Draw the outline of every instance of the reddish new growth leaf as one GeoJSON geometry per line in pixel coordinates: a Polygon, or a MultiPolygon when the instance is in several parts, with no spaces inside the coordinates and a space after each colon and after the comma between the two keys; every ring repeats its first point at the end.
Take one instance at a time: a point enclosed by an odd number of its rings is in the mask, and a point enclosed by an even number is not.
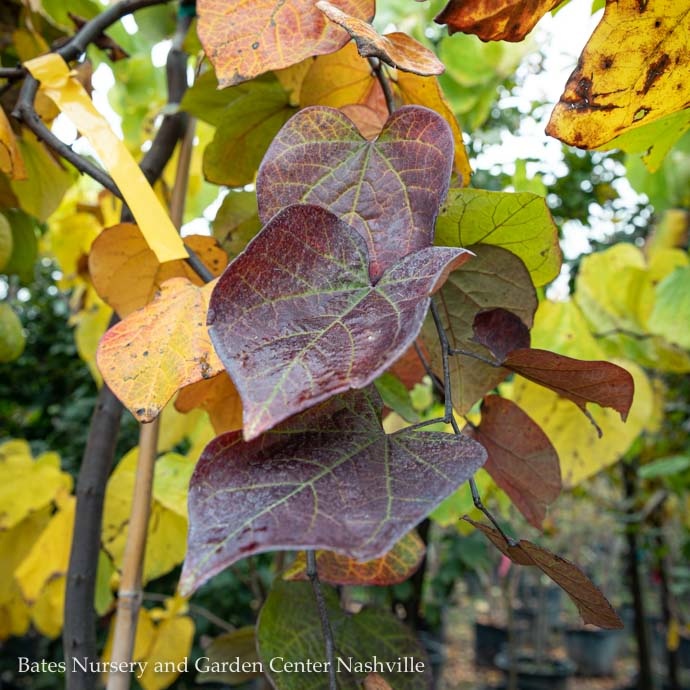
{"type": "MultiPolygon", "coordinates": [[[[376,585],[383,586],[401,583],[410,577],[419,568],[426,551],[424,543],[414,531],[406,535],[389,551],[380,558],[362,562],[328,551],[317,551],[316,560],[320,580],[334,585],[376,585]]],[[[291,566],[283,577],[288,580],[307,580],[305,552],[300,552],[291,566]]]]}
{"type": "Polygon", "coordinates": [[[378,558],[388,550],[483,464],[487,454],[474,439],[442,433],[404,430],[387,436],[381,428],[381,402],[373,387],[339,396],[290,420],[252,442],[243,442],[240,432],[231,432],[215,439],[205,448],[189,484],[189,547],[179,587],[187,595],[212,576],[245,556],[270,550],[287,549],[326,549],[362,561],[378,558]]]}
{"type": "Polygon", "coordinates": [[[529,329],[518,315],[502,308],[478,312],[473,321],[473,340],[487,348],[494,356],[499,363],[504,362],[508,354],[515,349],[530,347],[530,336],[529,329]]]}
{"type": "Polygon", "coordinates": [[[314,206],[292,206],[277,214],[220,278],[211,298],[208,323],[214,347],[238,389],[243,405],[245,439],[251,440],[279,422],[339,392],[368,385],[403,354],[419,333],[432,293],[440,286],[448,272],[470,256],[464,250],[430,246],[405,256],[383,274],[374,286],[368,276],[369,259],[366,244],[356,232],[325,209],[314,206]]]}
{"type": "Polygon", "coordinates": [[[395,68],[424,76],[440,74],[445,70],[444,65],[433,52],[405,33],[397,32],[381,36],[369,23],[355,17],[350,16],[326,0],[320,0],[315,4],[330,20],[343,27],[354,39],[361,57],[376,57],[395,68]]]}
{"type": "Polygon", "coordinates": [[[537,528],[541,529],[547,506],[557,498],[561,489],[561,476],[558,456],[549,439],[538,425],[513,402],[494,395],[484,398],[481,409],[481,424],[472,431],[472,436],[484,446],[488,455],[485,467],[498,486],[504,490],[530,523],[537,528]]]}
{"type": "MultiPolygon", "coordinates": [[[[213,65],[221,87],[227,87],[252,78],[267,71],[288,67],[312,56],[334,52],[347,43],[349,36],[342,28],[328,21],[315,5],[314,0],[232,0],[199,0],[197,4],[199,38],[206,53],[213,65]]],[[[339,7],[350,15],[366,20],[374,17],[374,0],[336,0],[339,7]]]]}
{"type": "Polygon", "coordinates": [[[257,177],[257,191],[260,217],[264,223],[281,209],[293,204],[313,204],[325,207],[361,234],[369,248],[371,279],[375,280],[397,260],[413,251],[432,245],[434,220],[448,189],[453,161],[454,142],[450,128],[444,119],[433,111],[417,106],[407,106],[395,111],[375,142],[363,139],[356,127],[341,111],[315,105],[300,111],[289,120],[273,141],[264,158],[257,177]]]}
{"type": "Polygon", "coordinates": [[[492,527],[474,521],[467,517],[463,518],[481,531],[496,547],[516,564],[537,567],[549,577],[569,595],[577,607],[584,622],[603,628],[612,629],[619,629],[623,627],[623,623],[602,593],[576,565],[545,549],[525,540],[521,540],[514,545],[508,545],[498,531],[492,527]]]}
{"type": "Polygon", "coordinates": [[[615,409],[625,422],[633,399],[634,381],[629,372],[621,367],[605,361],[583,361],[545,350],[529,348],[529,334],[524,324],[519,323],[519,319],[505,310],[498,309],[478,314],[474,321],[474,340],[490,350],[500,365],[554,391],[560,395],[572,401],[592,420],[585,407],[588,402],[615,409]]]}
{"type": "Polygon", "coordinates": [[[435,19],[436,23],[447,25],[450,34],[461,32],[476,35],[484,41],[494,41],[503,40],[517,42],[523,40],[545,13],[557,6],[563,0],[452,0],[435,19]]]}

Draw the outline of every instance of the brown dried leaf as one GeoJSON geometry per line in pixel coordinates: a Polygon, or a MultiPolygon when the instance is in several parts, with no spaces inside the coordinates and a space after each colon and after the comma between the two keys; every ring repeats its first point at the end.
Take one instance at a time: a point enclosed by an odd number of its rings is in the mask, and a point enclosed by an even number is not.
{"type": "Polygon", "coordinates": [[[516,564],[537,567],[549,577],[568,594],[577,607],[584,622],[606,629],[622,629],[623,623],[602,593],[576,565],[526,540],[521,540],[513,545],[508,545],[498,531],[492,527],[477,522],[465,516],[465,520],[481,531],[496,547],[516,564]]]}
{"type": "Polygon", "coordinates": [[[396,32],[383,36],[377,33],[371,24],[347,14],[326,0],[319,0],[316,5],[330,20],[343,27],[355,41],[360,55],[364,57],[375,57],[395,68],[424,76],[442,74],[446,68],[434,53],[406,34],[400,32],[396,32]]]}

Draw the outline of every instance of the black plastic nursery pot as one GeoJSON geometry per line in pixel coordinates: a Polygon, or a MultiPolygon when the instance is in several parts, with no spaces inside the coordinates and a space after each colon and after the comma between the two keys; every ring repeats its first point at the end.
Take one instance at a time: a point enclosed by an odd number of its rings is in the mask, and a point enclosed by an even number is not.
{"type": "MultiPolygon", "coordinates": [[[[517,690],[567,690],[569,686],[569,680],[575,670],[575,664],[567,659],[557,659],[549,658],[538,660],[531,656],[522,654],[516,657],[512,663],[516,665],[517,677],[517,690]]],[[[496,666],[504,672],[507,682],[511,667],[511,661],[506,653],[500,653],[496,658],[496,666]]]]}
{"type": "Polygon", "coordinates": [[[622,630],[579,629],[578,628],[565,630],[566,647],[569,658],[575,663],[577,676],[610,676],[614,674],[616,660],[620,658],[622,646],[625,638],[622,630]]]}
{"type": "Polygon", "coordinates": [[[475,655],[475,665],[479,667],[485,667],[496,668],[495,661],[497,655],[502,652],[507,645],[508,639],[508,632],[505,626],[489,623],[483,623],[477,620],[474,627],[475,637],[475,643],[474,647],[475,655]]]}

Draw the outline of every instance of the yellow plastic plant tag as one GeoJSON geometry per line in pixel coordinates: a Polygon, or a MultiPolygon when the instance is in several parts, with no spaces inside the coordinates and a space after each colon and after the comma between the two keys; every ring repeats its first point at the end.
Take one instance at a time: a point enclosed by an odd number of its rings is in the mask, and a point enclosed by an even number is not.
{"type": "Polygon", "coordinates": [[[140,169],[124,145],[116,136],[102,115],[97,111],[87,93],[80,83],[70,75],[68,65],[58,54],[45,54],[23,64],[40,83],[40,88],[74,124],[87,139],[119,188],[149,246],[161,263],[178,259],[185,259],[188,255],[182,241],[171,220],[161,205],[140,169]]]}

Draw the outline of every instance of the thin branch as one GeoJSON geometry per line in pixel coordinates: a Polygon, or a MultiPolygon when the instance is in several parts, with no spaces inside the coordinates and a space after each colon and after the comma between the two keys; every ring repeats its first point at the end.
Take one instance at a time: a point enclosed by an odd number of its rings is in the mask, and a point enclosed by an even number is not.
{"type": "Polygon", "coordinates": [[[335,664],[335,647],[332,629],[324,596],[318,574],[315,551],[307,550],[307,566],[306,571],[312,585],[314,592],[323,635],[326,649],[326,658],[328,663],[329,679],[329,690],[337,690],[337,682],[335,664]]]}
{"type": "Polygon", "coordinates": [[[434,371],[421,349],[416,339],[414,345],[414,349],[426,373],[439,393],[443,394],[443,386],[441,381],[434,371]]]}
{"type": "Polygon", "coordinates": [[[478,354],[471,351],[464,350],[459,348],[449,348],[448,354],[452,356],[457,356],[457,355],[469,357],[485,363],[495,368],[499,368],[503,365],[501,363],[478,354]]]}
{"type": "Polygon", "coordinates": [[[10,67],[0,68],[0,79],[17,80],[23,78],[27,73],[26,69],[21,66],[17,67],[10,67]]]}
{"type": "MultiPolygon", "coordinates": [[[[444,386],[444,402],[445,420],[452,425],[455,434],[462,434],[453,411],[452,390],[450,375],[449,356],[452,352],[447,335],[436,306],[432,298],[430,308],[437,331],[442,351],[444,386]]],[[[474,478],[470,478],[469,483],[474,505],[479,510],[488,518],[509,546],[514,546],[517,542],[506,534],[494,516],[483,504],[474,478]]]]}
{"type": "Polygon", "coordinates": [[[54,51],[58,54],[67,62],[78,59],[86,50],[89,45],[98,39],[103,32],[122,18],[140,9],[157,5],[166,4],[171,0],[122,0],[104,11],[89,21],[66,43],[54,51]]]}
{"type": "Polygon", "coordinates": [[[396,109],[395,97],[391,88],[390,82],[383,70],[383,67],[379,59],[371,56],[368,61],[375,75],[381,86],[389,114],[393,114],[396,109]]]}

